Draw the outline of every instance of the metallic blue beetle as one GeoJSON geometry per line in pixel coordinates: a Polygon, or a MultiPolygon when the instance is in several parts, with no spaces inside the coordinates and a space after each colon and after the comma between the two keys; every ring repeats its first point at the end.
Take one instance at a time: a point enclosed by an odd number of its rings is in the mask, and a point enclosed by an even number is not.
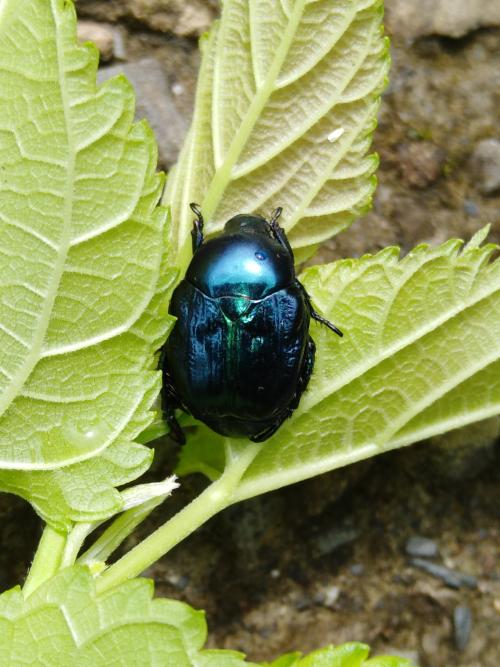
{"type": "Polygon", "coordinates": [[[184,443],[184,435],[175,417],[175,408],[182,408],[220,434],[235,437],[247,437],[256,442],[268,439],[295,410],[308,383],[314,366],[315,345],[309,334],[310,317],[319,321],[341,336],[342,332],[315,311],[304,287],[296,278],[293,253],[284,231],[278,223],[282,208],[275,209],[270,222],[258,216],[243,214],[230,218],[220,236],[204,242],[202,213],[194,203],[190,205],[197,218],[192,232],[193,256],[184,278],[174,290],[169,311],[177,321],[162,353],[163,389],[163,410],[175,439],[184,443]]]}

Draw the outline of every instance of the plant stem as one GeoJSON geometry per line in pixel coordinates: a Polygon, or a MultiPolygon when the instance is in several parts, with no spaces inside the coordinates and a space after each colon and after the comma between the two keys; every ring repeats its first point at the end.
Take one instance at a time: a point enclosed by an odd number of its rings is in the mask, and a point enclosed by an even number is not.
{"type": "Polygon", "coordinates": [[[46,524],[25,583],[23,589],[23,593],[26,598],[32,593],[42,584],[56,574],[59,569],[68,534],[57,531],[46,524]]]}
{"type": "Polygon", "coordinates": [[[241,448],[233,443],[226,448],[230,453],[224,474],[182,510],[110,567],[96,580],[97,591],[101,593],[129,579],[137,576],[214,515],[232,503],[234,491],[243,475],[261,448],[262,444],[249,444],[245,442],[241,448]]]}
{"type": "Polygon", "coordinates": [[[74,565],[79,552],[86,538],[101,522],[90,523],[92,522],[78,523],[69,534],[66,543],[64,551],[61,558],[61,568],[68,567],[74,565]]]}

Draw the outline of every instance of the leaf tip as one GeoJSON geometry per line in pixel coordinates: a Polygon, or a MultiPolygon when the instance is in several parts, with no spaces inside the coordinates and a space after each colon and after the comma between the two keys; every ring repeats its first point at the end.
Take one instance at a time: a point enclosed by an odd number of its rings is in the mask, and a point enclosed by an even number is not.
{"type": "Polygon", "coordinates": [[[491,228],[491,223],[488,223],[476,232],[465,246],[464,250],[467,250],[475,248],[479,248],[486,239],[490,232],[491,228]]]}

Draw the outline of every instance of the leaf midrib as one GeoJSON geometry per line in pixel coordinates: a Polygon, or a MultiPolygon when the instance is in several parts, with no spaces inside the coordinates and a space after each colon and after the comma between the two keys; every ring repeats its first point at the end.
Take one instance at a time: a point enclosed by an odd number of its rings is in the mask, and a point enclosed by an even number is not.
{"type": "MultiPolygon", "coordinates": [[[[286,140],[277,147],[271,144],[269,150],[263,155],[248,161],[238,168],[232,171],[231,179],[236,180],[256,170],[267,163],[285,150],[299,139],[337,105],[341,97],[366,59],[373,43],[373,39],[375,32],[375,28],[373,27],[367,40],[368,44],[367,48],[361,51],[362,55],[353,65],[348,73],[343,79],[340,87],[333,99],[327,99],[323,106],[318,106],[314,113],[310,116],[306,116],[304,122],[297,126],[294,132],[290,133],[286,140]]],[[[324,57],[327,57],[335,47],[339,40],[352,26],[352,24],[357,16],[359,10],[355,9],[346,17],[348,17],[342,26],[342,31],[336,38],[329,51],[324,57]]],[[[313,70],[309,69],[304,75],[313,70]]]]}
{"type": "MultiPolygon", "coordinates": [[[[216,170],[203,202],[202,209],[207,219],[212,218],[224,192],[231,178],[231,173],[265,104],[274,90],[276,81],[290,47],[304,11],[305,0],[299,0],[295,5],[282,39],[263,85],[256,93],[253,100],[232,141],[221,165],[216,170]]],[[[217,64],[214,70],[214,96],[212,101],[214,148],[214,164],[220,151],[220,145],[217,145],[218,137],[217,106],[219,102],[218,96],[220,89],[216,84],[218,71],[217,64]]],[[[219,34],[218,50],[220,47],[222,30],[219,34]]],[[[215,58],[220,58],[220,52],[215,58]]]]}
{"type": "Polygon", "coordinates": [[[0,400],[0,415],[6,411],[19,393],[40,357],[41,351],[48,327],[58,289],[62,276],[71,238],[71,226],[73,207],[73,186],[75,170],[76,155],[75,146],[71,124],[70,106],[66,88],[66,74],[64,66],[64,50],[57,18],[57,9],[53,7],[56,0],[50,0],[50,6],[54,25],[56,53],[62,104],[68,144],[68,159],[66,175],[66,185],[64,193],[64,204],[63,215],[64,225],[52,275],[52,279],[46,292],[44,303],[38,322],[37,330],[32,340],[32,346],[24,361],[12,379],[11,384],[0,400]]]}

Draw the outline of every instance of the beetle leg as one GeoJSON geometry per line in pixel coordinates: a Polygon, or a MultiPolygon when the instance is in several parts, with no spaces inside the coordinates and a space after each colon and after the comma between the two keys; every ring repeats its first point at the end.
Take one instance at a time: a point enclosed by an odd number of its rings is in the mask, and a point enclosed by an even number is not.
{"type": "Polygon", "coordinates": [[[170,437],[180,445],[184,445],[186,441],[184,433],[177,420],[175,413],[176,408],[182,407],[177,394],[170,375],[164,364],[164,353],[162,349],[161,360],[161,364],[163,375],[163,383],[161,397],[161,404],[164,419],[170,427],[170,437]]]}
{"type": "Polygon", "coordinates": [[[311,299],[304,286],[298,281],[297,282],[301,289],[305,298],[307,305],[308,305],[311,318],[324,325],[339,336],[343,338],[343,332],[339,329],[331,322],[318,313],[314,308],[312,304],[311,299]]]}
{"type": "Polygon", "coordinates": [[[193,212],[196,216],[196,218],[193,223],[193,228],[191,232],[192,239],[192,243],[193,255],[203,243],[204,239],[203,230],[204,225],[204,221],[202,213],[200,207],[195,203],[190,203],[190,207],[193,212]]]}
{"type": "Polygon", "coordinates": [[[272,233],[274,237],[288,252],[293,261],[294,258],[293,251],[291,247],[287,238],[285,230],[279,225],[279,220],[281,216],[283,211],[282,207],[277,207],[271,215],[271,220],[269,221],[269,225],[272,233]]]}
{"type": "Polygon", "coordinates": [[[340,337],[343,337],[343,332],[331,322],[322,316],[316,311],[311,306],[311,318],[322,324],[326,326],[340,337]]]}
{"type": "Polygon", "coordinates": [[[184,445],[186,442],[186,438],[184,433],[175,416],[175,408],[170,405],[166,405],[164,401],[163,406],[164,418],[170,428],[169,436],[177,443],[180,445],[184,445]]]}

